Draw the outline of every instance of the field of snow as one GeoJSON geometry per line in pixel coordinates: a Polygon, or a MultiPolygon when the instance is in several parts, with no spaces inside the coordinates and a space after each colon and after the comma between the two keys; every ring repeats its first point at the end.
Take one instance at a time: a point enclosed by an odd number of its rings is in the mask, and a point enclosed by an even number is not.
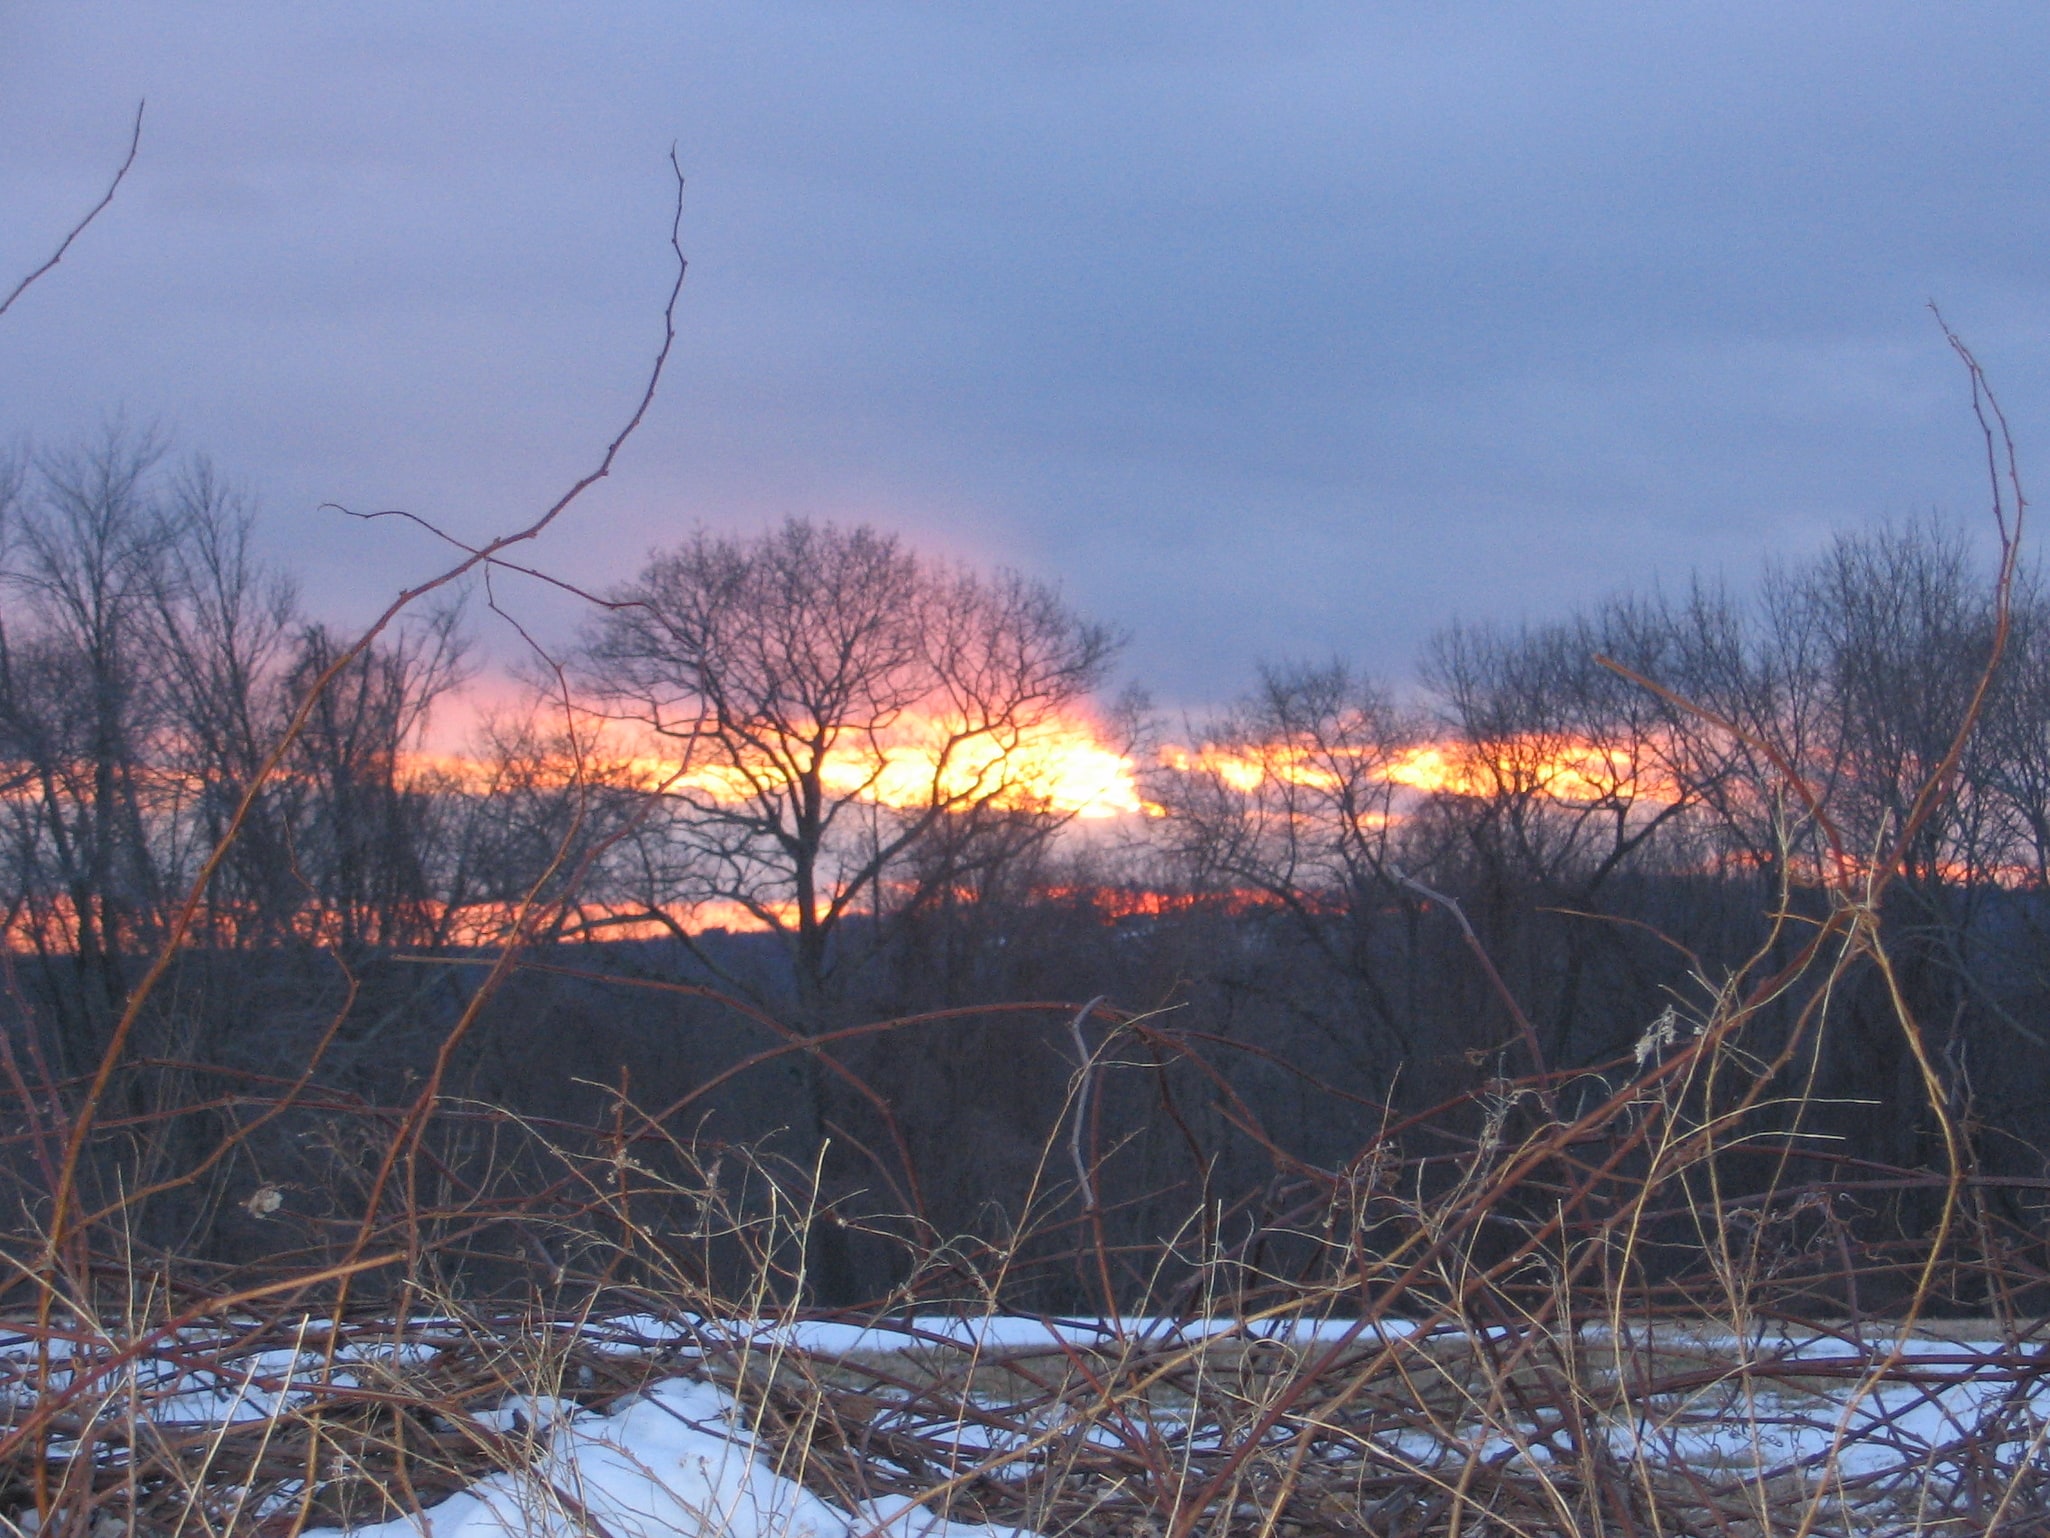
{"type": "MultiPolygon", "coordinates": [[[[1331,1319],[1305,1324],[930,1317],[873,1322],[614,1318],[566,1327],[580,1350],[647,1369],[632,1391],[594,1399],[569,1383],[465,1407],[463,1430],[505,1450],[494,1469],[399,1516],[305,1532],[431,1538],[601,1534],[616,1538],[1026,1538],[1099,1529],[1056,1521],[1050,1490],[1110,1470],[1200,1472],[1243,1446],[1307,1449],[1309,1470],[1362,1520],[1394,1521],[1475,1480],[1518,1481],[1539,1500],[1580,1480],[1594,1446],[1613,1467],[1694,1481],[1721,1510],[1773,1509],[1812,1501],[1818,1533],[1926,1531],[1974,1480],[1978,1508],[2026,1516],[2050,1473],[2050,1342],[1676,1329],[1526,1339],[1331,1319]],[[1314,1369],[1329,1383],[1368,1363],[1394,1363],[1407,1401],[1376,1388],[1345,1408],[1258,1418],[1295,1376],[1314,1369]],[[817,1455],[764,1407],[793,1384],[840,1416],[859,1406],[864,1466],[848,1470],[849,1439],[817,1455]],[[987,1491],[1040,1492],[1040,1523],[965,1521],[957,1497],[971,1484],[987,1491]]],[[[297,1348],[234,1351],[232,1337],[192,1331],[108,1372],[92,1339],[0,1338],[0,1362],[16,1405],[33,1378],[60,1395],[87,1385],[103,1418],[136,1411],[162,1432],[253,1431],[323,1397],[366,1393],[455,1349],[456,1322],[425,1320],[400,1340],[339,1339],[309,1320],[297,1348]]],[[[221,1524],[287,1533],[306,1507],[303,1479],[237,1487],[221,1524]]],[[[90,1441],[95,1461],[121,1460],[120,1438],[81,1434],[50,1448],[60,1461],[90,1441]]],[[[36,1526],[33,1506],[0,1514],[24,1534],[36,1526]]]]}

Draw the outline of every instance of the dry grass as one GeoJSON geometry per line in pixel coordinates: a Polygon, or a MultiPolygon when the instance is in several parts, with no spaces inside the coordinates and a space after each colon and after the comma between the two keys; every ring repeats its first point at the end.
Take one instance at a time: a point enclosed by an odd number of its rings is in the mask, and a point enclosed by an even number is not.
{"type": "Polygon", "coordinates": [[[64,1254],[20,1248],[15,1293],[45,1300],[13,1317],[0,1471],[0,1516],[50,1532],[273,1533],[415,1512],[490,1472],[531,1470],[554,1415],[611,1407],[655,1378],[689,1373],[725,1388],[773,1466],[835,1504],[913,1499],[954,1516],[1053,1535],[2044,1532],[2046,1331],[2009,1307],[1970,1321],[1917,1318],[1957,1297],[2045,1297],[2041,1235],[1997,1223],[1940,1172],[1894,1172],[1908,1188],[1942,1191],[1959,1218],[1905,1250],[1832,1224],[1814,1168],[1736,1203],[1714,1199],[1722,1093],[1758,1100],[1758,1064],[1723,1079],[1727,1022],[1715,1019],[1588,1116],[1561,1122],[1532,1086],[1488,1086],[1428,1119],[1386,1122],[1348,1169],[1278,1168],[1259,1225],[1230,1247],[1163,1241],[1138,1272],[1128,1245],[1110,1257],[1077,1182],[1055,1184],[1069,1139],[1051,1137],[1040,1190],[1021,1203],[1048,1231],[900,1241],[905,1283],[880,1309],[839,1313],[802,1309],[807,1227],[821,1220],[805,1172],[744,1149],[702,1150],[619,1107],[604,1135],[577,1143],[482,1107],[447,1107],[413,1152],[443,1173],[380,1211],[369,1204],[379,1142],[412,1135],[389,1113],[335,1140],[367,1174],[351,1221],[267,1267],[198,1281],[121,1243],[114,1214],[64,1254]],[[1105,1312],[1164,1316],[1038,1339],[976,1332],[1027,1278],[1027,1256],[1087,1276],[1153,1274],[1154,1290],[1111,1295],[1105,1312]],[[1893,1323],[1802,1318],[1849,1281],[1846,1260],[1871,1296],[1877,1278],[1900,1284],[1893,1323]],[[524,1288],[466,1297],[461,1255],[525,1258],[524,1288]],[[490,1178],[456,1178],[485,1149],[490,1178]],[[1435,1153],[1406,1151],[1427,1126],[1435,1153]],[[1288,1254],[1286,1275],[1255,1260],[1288,1254]]]}

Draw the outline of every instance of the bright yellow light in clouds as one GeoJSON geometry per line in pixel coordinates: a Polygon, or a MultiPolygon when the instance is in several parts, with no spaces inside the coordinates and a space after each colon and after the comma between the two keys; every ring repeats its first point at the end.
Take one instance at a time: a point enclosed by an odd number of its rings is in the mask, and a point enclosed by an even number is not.
{"type": "MultiPolygon", "coordinates": [[[[1051,718],[1012,730],[970,732],[933,717],[907,716],[875,736],[844,732],[827,755],[819,773],[825,796],[903,810],[980,805],[1095,821],[1137,814],[1162,815],[1140,792],[1138,768],[1129,756],[1106,744],[1086,717],[1051,718]]],[[[1175,772],[1211,774],[1231,791],[1250,796],[1266,786],[1290,786],[1325,794],[1339,793],[1354,776],[1421,795],[1488,796],[1516,789],[1572,805],[1618,801],[1674,802],[1681,794],[1669,772],[1619,747],[1566,737],[1475,745],[1422,742],[1386,755],[1381,747],[1341,745],[1318,749],[1294,741],[1160,748],[1158,764],[1175,772]]],[[[699,761],[681,772],[656,739],[643,738],[644,750],[598,766],[598,773],[626,771],[632,780],[730,806],[787,795],[799,765],[757,752],[745,764],[699,761]]],[[[485,765],[469,759],[417,753],[405,755],[408,774],[433,773],[475,790],[486,789],[485,765]]]]}
{"type": "Polygon", "coordinates": [[[1014,795],[1018,804],[1042,806],[1056,813],[1088,819],[1103,819],[1139,811],[1142,805],[1131,759],[1103,745],[1089,725],[1070,722],[1048,722],[1025,731],[1008,752],[987,737],[972,739],[957,756],[950,770],[965,784],[1001,778],[1011,788],[999,796],[1014,795]]]}
{"type": "MultiPolygon", "coordinates": [[[[1643,798],[1671,802],[1680,796],[1671,778],[1635,761],[1627,751],[1584,740],[1569,739],[1546,745],[1524,740],[1473,747],[1452,743],[1421,743],[1368,766],[1366,778],[1425,795],[1486,796],[1516,786],[1567,803],[1643,798]]],[[[1336,763],[1377,750],[1335,748],[1322,753],[1284,742],[1250,745],[1234,749],[1211,747],[1193,751],[1172,746],[1161,751],[1163,765],[1179,772],[1207,772],[1233,790],[1248,795],[1271,783],[1331,792],[1344,788],[1336,763]]]]}
{"type": "Polygon", "coordinates": [[[1668,771],[1637,761],[1627,749],[1583,739],[1565,739],[1541,745],[1527,741],[1494,744],[1465,751],[1424,743],[1397,756],[1383,773],[1388,781],[1426,794],[1445,793],[1462,796],[1486,796],[1508,787],[1537,792],[1560,802],[1570,804],[1642,799],[1667,804],[1681,799],[1681,790],[1668,771]]]}
{"type": "Polygon", "coordinates": [[[1171,746],[1161,751],[1161,763],[1174,771],[1212,773],[1228,788],[1243,794],[1253,793],[1269,782],[1326,791],[1341,790],[1343,781],[1326,756],[1294,743],[1258,744],[1238,750],[1207,746],[1195,752],[1171,746]]]}
{"type": "MultiPolygon", "coordinates": [[[[1034,809],[1082,819],[1106,819],[1142,810],[1132,761],[1102,743],[1088,723],[1055,719],[1001,732],[970,732],[937,719],[921,718],[898,722],[876,742],[846,733],[827,754],[818,774],[827,795],[899,809],[986,804],[1002,809],[1034,809]]],[[[673,788],[732,805],[763,791],[776,795],[788,788],[789,772],[765,759],[745,766],[719,762],[690,768],[673,781],[673,788]]]]}
{"type": "Polygon", "coordinates": [[[1473,777],[1472,766],[1458,763],[1444,747],[1426,744],[1406,750],[1394,757],[1382,773],[1389,783],[1428,793],[1448,791],[1465,794],[1473,777]]]}

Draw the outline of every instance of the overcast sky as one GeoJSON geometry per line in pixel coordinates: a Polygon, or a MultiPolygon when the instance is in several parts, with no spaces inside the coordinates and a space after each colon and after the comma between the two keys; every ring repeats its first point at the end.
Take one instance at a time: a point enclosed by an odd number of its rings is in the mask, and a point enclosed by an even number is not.
{"type": "Polygon", "coordinates": [[[0,2],[0,290],[41,259],[118,163],[136,99],[149,99],[142,154],[116,205],[0,325],[0,439],[57,446],[124,412],[209,455],[262,501],[269,536],[324,611],[349,618],[435,560],[423,540],[316,511],[321,502],[410,509],[475,539],[527,519],[594,458],[639,391],[666,291],[669,144],[690,177],[683,237],[691,261],[671,379],[615,481],[577,510],[540,557],[567,578],[604,585],[695,525],[751,530],[787,513],[880,523],[931,549],[1056,578],[1076,604],[1129,630],[1128,673],[1170,704],[1220,699],[1244,686],[1257,659],[1342,654],[1397,677],[1448,618],[1541,619],[1600,594],[1704,569],[1742,578],[1843,528],[1932,510],[1976,520],[1984,504],[1964,383],[1923,305],[1934,297],[1987,363],[2033,465],[2050,467],[2050,6],[1965,3],[1117,4],[302,4],[0,2]]]}

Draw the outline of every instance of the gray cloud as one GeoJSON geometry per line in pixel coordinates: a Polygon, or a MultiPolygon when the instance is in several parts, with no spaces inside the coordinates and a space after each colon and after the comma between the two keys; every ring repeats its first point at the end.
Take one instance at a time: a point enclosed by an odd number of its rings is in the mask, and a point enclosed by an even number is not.
{"type": "Polygon", "coordinates": [[[1969,517],[1981,504],[1962,383],[1921,303],[1937,296],[1992,369],[2028,445],[2043,441],[2050,284],[2050,110],[2041,103],[2050,21],[2039,6],[1475,4],[1405,6],[351,5],[85,3],[0,13],[0,272],[17,272],[98,188],[137,95],[152,101],[143,162],[103,226],[0,330],[0,433],[53,442],[88,431],[112,408],[160,418],[259,492],[275,539],[337,613],[352,612],[432,559],[422,543],[315,514],[319,501],[407,506],[477,536],[530,509],[590,457],[635,391],[663,285],[666,149],[673,139],[691,177],[686,236],[693,262],[674,382],[622,471],[548,557],[570,577],[603,582],[694,520],[742,526],[787,512],[876,519],[945,550],[1059,576],[1078,601],[1133,631],[1132,670],[1172,700],[1230,693],[1260,655],[1351,653],[1392,673],[1450,615],[1519,617],[1700,565],[1745,575],[1765,551],[1806,549],[1828,528],[1939,505],[1969,517]]]}

